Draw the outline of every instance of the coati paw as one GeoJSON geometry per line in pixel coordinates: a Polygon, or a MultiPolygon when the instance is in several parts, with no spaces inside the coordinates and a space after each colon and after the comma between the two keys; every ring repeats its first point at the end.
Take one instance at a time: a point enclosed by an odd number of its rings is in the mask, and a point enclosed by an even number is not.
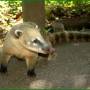
{"type": "Polygon", "coordinates": [[[2,64],[1,63],[0,70],[1,73],[6,73],[7,71],[7,66],[2,64]]]}
{"type": "Polygon", "coordinates": [[[32,77],[36,77],[35,69],[31,69],[33,70],[28,70],[27,73],[28,76],[32,77]]]}

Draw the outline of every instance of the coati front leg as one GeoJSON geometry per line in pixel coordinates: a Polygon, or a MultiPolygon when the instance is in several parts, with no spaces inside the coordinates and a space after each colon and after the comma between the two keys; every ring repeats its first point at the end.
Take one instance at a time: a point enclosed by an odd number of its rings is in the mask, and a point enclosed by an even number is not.
{"type": "Polygon", "coordinates": [[[35,68],[37,61],[35,57],[31,57],[24,59],[26,60],[27,70],[27,75],[31,77],[36,77],[35,68]]]}
{"type": "Polygon", "coordinates": [[[11,56],[6,54],[2,54],[0,64],[0,72],[2,73],[6,73],[7,71],[7,66],[11,56]]]}

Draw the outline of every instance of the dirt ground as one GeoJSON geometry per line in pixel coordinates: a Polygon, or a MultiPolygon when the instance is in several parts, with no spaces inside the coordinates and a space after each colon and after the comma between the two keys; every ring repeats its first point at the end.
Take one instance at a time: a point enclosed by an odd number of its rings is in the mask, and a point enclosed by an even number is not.
{"type": "Polygon", "coordinates": [[[58,87],[65,88],[90,88],[90,43],[80,43],[78,44],[64,44],[56,46],[56,49],[58,54],[55,60],[49,61],[48,64],[43,64],[46,62],[42,62],[42,66],[41,64],[36,70],[37,76],[38,77],[34,78],[27,77],[26,72],[26,65],[24,61],[19,61],[14,59],[14,60],[9,63],[8,68],[8,73],[6,74],[0,74],[0,86],[1,88],[5,87],[14,88],[46,88],[60,88],[58,87]]]}

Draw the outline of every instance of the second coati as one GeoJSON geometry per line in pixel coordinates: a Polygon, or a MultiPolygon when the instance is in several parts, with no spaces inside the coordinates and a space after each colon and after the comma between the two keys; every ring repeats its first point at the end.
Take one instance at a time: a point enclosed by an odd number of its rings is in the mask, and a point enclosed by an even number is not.
{"type": "Polygon", "coordinates": [[[85,41],[89,42],[90,40],[90,32],[80,31],[65,31],[65,29],[63,23],[62,23],[57,20],[56,21],[52,21],[54,22],[50,24],[49,27],[45,28],[48,29],[48,37],[50,41],[52,44],[53,45],[57,44],[58,42],[62,43],[63,42],[80,42],[78,41],[82,42],[80,41],[85,41]]]}

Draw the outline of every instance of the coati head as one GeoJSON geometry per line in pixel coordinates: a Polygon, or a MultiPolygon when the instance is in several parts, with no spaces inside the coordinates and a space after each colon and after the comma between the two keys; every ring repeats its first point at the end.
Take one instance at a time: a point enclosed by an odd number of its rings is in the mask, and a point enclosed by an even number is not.
{"type": "Polygon", "coordinates": [[[39,26],[34,23],[30,22],[25,22],[27,23],[21,23],[23,24],[16,25],[13,27],[12,28],[10,33],[12,33],[12,39],[13,37],[16,42],[17,42],[17,46],[19,43],[20,46],[26,49],[34,52],[40,54],[38,55],[53,53],[55,51],[54,48],[53,49],[51,45],[48,44],[50,43],[47,43],[45,39],[44,39],[42,34],[41,36],[40,29],[41,28],[37,27],[39,26]]]}

